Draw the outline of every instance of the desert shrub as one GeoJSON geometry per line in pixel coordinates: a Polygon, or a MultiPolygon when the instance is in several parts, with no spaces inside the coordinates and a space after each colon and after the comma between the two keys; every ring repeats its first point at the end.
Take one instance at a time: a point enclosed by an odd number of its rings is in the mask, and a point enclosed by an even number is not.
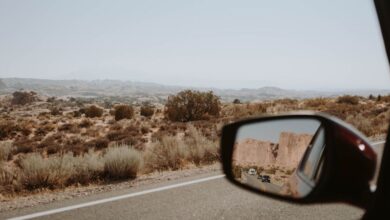
{"type": "Polygon", "coordinates": [[[0,194],[11,194],[17,192],[15,191],[20,191],[21,188],[19,174],[19,170],[15,170],[18,168],[13,168],[5,166],[0,160],[0,194]]]}
{"type": "Polygon", "coordinates": [[[46,148],[47,154],[54,154],[63,151],[64,146],[63,146],[65,141],[65,137],[64,133],[60,132],[50,135],[43,140],[41,142],[38,146],[40,148],[46,148]]]}
{"type": "Polygon", "coordinates": [[[10,159],[12,155],[12,142],[10,141],[1,141],[0,144],[0,164],[1,162],[1,161],[5,161],[10,159]]]}
{"type": "Polygon", "coordinates": [[[278,99],[274,101],[275,104],[290,105],[296,105],[298,104],[298,100],[294,99],[286,98],[282,98],[284,99],[278,99]]]}
{"type": "Polygon", "coordinates": [[[46,102],[50,102],[48,103],[55,102],[56,101],[56,97],[52,96],[54,97],[48,97],[46,100],[46,102]]]}
{"type": "Polygon", "coordinates": [[[142,107],[141,105],[140,111],[140,115],[142,116],[149,117],[153,116],[154,112],[154,107],[150,105],[146,104],[145,103],[142,107]]]}
{"type": "Polygon", "coordinates": [[[199,132],[193,125],[188,127],[188,134],[185,138],[185,150],[186,158],[197,165],[204,163],[211,163],[219,160],[219,149],[218,144],[208,139],[199,132]]]}
{"type": "Polygon", "coordinates": [[[81,128],[88,128],[93,125],[93,122],[91,120],[87,119],[83,119],[79,124],[78,126],[81,128]]]}
{"type": "Polygon", "coordinates": [[[80,130],[77,125],[70,123],[65,123],[63,124],[58,127],[58,131],[62,131],[72,133],[79,133],[80,131],[80,130]]]}
{"type": "Polygon", "coordinates": [[[346,95],[338,97],[337,102],[339,103],[343,103],[347,104],[356,105],[359,103],[359,97],[355,96],[346,95]]]}
{"type": "Polygon", "coordinates": [[[134,110],[132,106],[126,105],[117,105],[114,110],[115,112],[115,120],[118,121],[124,119],[130,119],[132,118],[134,114],[134,110]]]}
{"type": "Polygon", "coordinates": [[[165,106],[166,109],[165,114],[168,119],[172,121],[176,121],[185,122],[204,119],[210,116],[219,116],[220,108],[220,101],[219,97],[213,94],[213,92],[204,92],[188,90],[180,92],[176,95],[169,96],[167,102],[165,106]]]}
{"type": "Polygon", "coordinates": [[[37,100],[38,100],[37,95],[36,93],[32,91],[30,92],[17,91],[12,94],[13,96],[12,101],[11,99],[11,104],[14,105],[25,105],[33,102],[37,100]]]}
{"type": "Polygon", "coordinates": [[[6,120],[1,120],[0,123],[0,140],[3,140],[12,138],[18,133],[16,133],[19,129],[19,128],[16,123],[12,120],[8,120],[8,119],[6,120]]]}
{"type": "Polygon", "coordinates": [[[81,117],[81,112],[77,110],[76,110],[72,112],[73,117],[74,117],[76,118],[81,117]]]}
{"type": "Polygon", "coordinates": [[[382,95],[384,96],[378,95],[377,101],[386,102],[390,102],[390,95],[382,95]]]}
{"type": "Polygon", "coordinates": [[[86,117],[90,118],[101,117],[103,113],[103,109],[96,106],[96,105],[93,105],[86,107],[80,110],[80,112],[85,114],[86,117]]]}
{"type": "Polygon", "coordinates": [[[160,171],[165,170],[170,170],[168,169],[176,170],[182,168],[184,165],[185,153],[183,148],[183,144],[176,137],[170,136],[165,136],[160,139],[152,143],[150,147],[146,149],[145,156],[145,168],[147,172],[150,172],[156,170],[160,171]]]}
{"type": "Polygon", "coordinates": [[[109,148],[103,157],[104,165],[104,171],[107,176],[114,179],[131,178],[135,178],[139,170],[143,163],[141,154],[137,150],[125,145],[109,148]]]}
{"type": "Polygon", "coordinates": [[[62,115],[62,110],[63,112],[62,108],[57,107],[54,107],[50,108],[50,114],[54,116],[61,115],[62,115]]]}
{"type": "Polygon", "coordinates": [[[29,153],[34,152],[37,147],[38,144],[32,140],[28,138],[24,137],[23,137],[16,139],[13,144],[15,147],[13,150],[13,154],[24,153],[29,153]]]}
{"type": "Polygon", "coordinates": [[[325,105],[327,104],[328,100],[324,98],[312,98],[314,99],[309,99],[305,100],[304,104],[305,106],[310,108],[314,108],[325,105]]]}
{"type": "Polygon", "coordinates": [[[233,177],[237,179],[240,179],[242,175],[242,168],[240,166],[234,165],[233,164],[232,171],[233,177]]]}
{"type": "Polygon", "coordinates": [[[240,99],[234,99],[232,103],[235,104],[241,104],[241,103],[240,99]]]}
{"type": "Polygon", "coordinates": [[[142,134],[146,134],[150,132],[150,127],[145,125],[143,126],[142,126],[140,131],[141,131],[142,134]]]}
{"type": "Polygon", "coordinates": [[[74,155],[81,155],[87,152],[88,152],[88,148],[85,145],[84,140],[78,137],[74,136],[66,138],[63,147],[64,145],[64,150],[67,151],[73,152],[74,155]]]}
{"type": "Polygon", "coordinates": [[[121,130],[119,131],[111,131],[107,133],[106,138],[111,141],[118,141],[123,139],[127,137],[128,135],[124,132],[121,130]]]}
{"type": "Polygon", "coordinates": [[[102,158],[97,154],[90,151],[86,154],[85,154],[81,157],[75,157],[74,160],[74,171],[72,175],[70,177],[68,181],[69,184],[79,183],[82,184],[87,184],[91,182],[92,181],[99,179],[102,175],[104,171],[104,164],[102,158]]]}
{"type": "Polygon", "coordinates": [[[278,169],[278,168],[274,166],[271,166],[264,169],[264,171],[265,173],[270,174],[275,174],[278,169]]]}
{"type": "Polygon", "coordinates": [[[106,138],[97,138],[95,139],[90,141],[85,144],[89,147],[87,148],[94,148],[98,150],[100,150],[108,147],[110,141],[106,138]]]}
{"type": "Polygon", "coordinates": [[[26,155],[20,162],[21,170],[21,182],[25,187],[25,188],[30,190],[40,188],[52,188],[63,187],[67,182],[69,178],[73,175],[74,169],[74,157],[70,154],[66,154],[62,156],[54,156],[47,158],[43,158],[40,154],[36,153],[26,155]]]}

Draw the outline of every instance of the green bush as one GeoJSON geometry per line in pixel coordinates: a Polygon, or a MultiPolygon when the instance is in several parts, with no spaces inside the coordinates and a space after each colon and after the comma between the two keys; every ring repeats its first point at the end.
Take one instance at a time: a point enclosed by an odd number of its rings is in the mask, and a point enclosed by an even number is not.
{"type": "Polygon", "coordinates": [[[213,92],[204,92],[188,90],[184,91],[180,92],[176,95],[169,96],[166,105],[165,104],[166,109],[165,114],[168,119],[172,121],[176,121],[185,122],[197,120],[206,119],[210,116],[219,116],[221,106],[219,97],[213,94],[213,92]]]}

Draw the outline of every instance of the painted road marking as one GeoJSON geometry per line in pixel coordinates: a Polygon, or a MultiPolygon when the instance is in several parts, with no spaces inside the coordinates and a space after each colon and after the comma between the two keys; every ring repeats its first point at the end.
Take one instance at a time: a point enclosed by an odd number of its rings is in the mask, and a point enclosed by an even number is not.
{"type": "Polygon", "coordinates": [[[18,217],[10,218],[10,220],[19,220],[30,219],[45,216],[54,214],[68,211],[78,209],[105,203],[116,201],[129,198],[157,192],[171,189],[190,185],[199,183],[213,180],[225,177],[225,175],[215,175],[217,176],[213,176],[186,182],[175,184],[167,186],[151,189],[139,192],[131,193],[123,195],[108,198],[84,203],[51,210],[30,214],[18,217]]]}

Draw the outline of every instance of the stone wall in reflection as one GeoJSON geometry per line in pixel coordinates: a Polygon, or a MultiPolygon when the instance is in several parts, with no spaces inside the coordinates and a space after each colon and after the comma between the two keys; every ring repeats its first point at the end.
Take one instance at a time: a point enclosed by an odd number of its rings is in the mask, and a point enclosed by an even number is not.
{"type": "Polygon", "coordinates": [[[298,134],[290,132],[281,132],[279,138],[278,143],[274,143],[267,141],[258,140],[249,138],[242,140],[235,145],[235,150],[233,156],[233,162],[234,164],[242,167],[247,166],[266,167],[273,166],[283,167],[289,169],[296,168],[303,155],[313,136],[314,135],[308,134],[298,134]]]}

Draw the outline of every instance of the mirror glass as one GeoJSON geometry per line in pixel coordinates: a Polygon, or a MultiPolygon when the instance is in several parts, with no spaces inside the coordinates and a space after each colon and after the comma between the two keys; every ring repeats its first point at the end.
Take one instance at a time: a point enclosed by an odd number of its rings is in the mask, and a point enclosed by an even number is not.
{"type": "Polygon", "coordinates": [[[322,165],[324,160],[323,156],[323,152],[325,145],[325,130],[320,121],[310,118],[294,119],[281,119],[245,124],[240,127],[237,132],[235,142],[232,160],[232,172],[235,180],[242,184],[249,186],[258,190],[296,198],[301,198],[310,193],[320,177],[322,165]]]}

